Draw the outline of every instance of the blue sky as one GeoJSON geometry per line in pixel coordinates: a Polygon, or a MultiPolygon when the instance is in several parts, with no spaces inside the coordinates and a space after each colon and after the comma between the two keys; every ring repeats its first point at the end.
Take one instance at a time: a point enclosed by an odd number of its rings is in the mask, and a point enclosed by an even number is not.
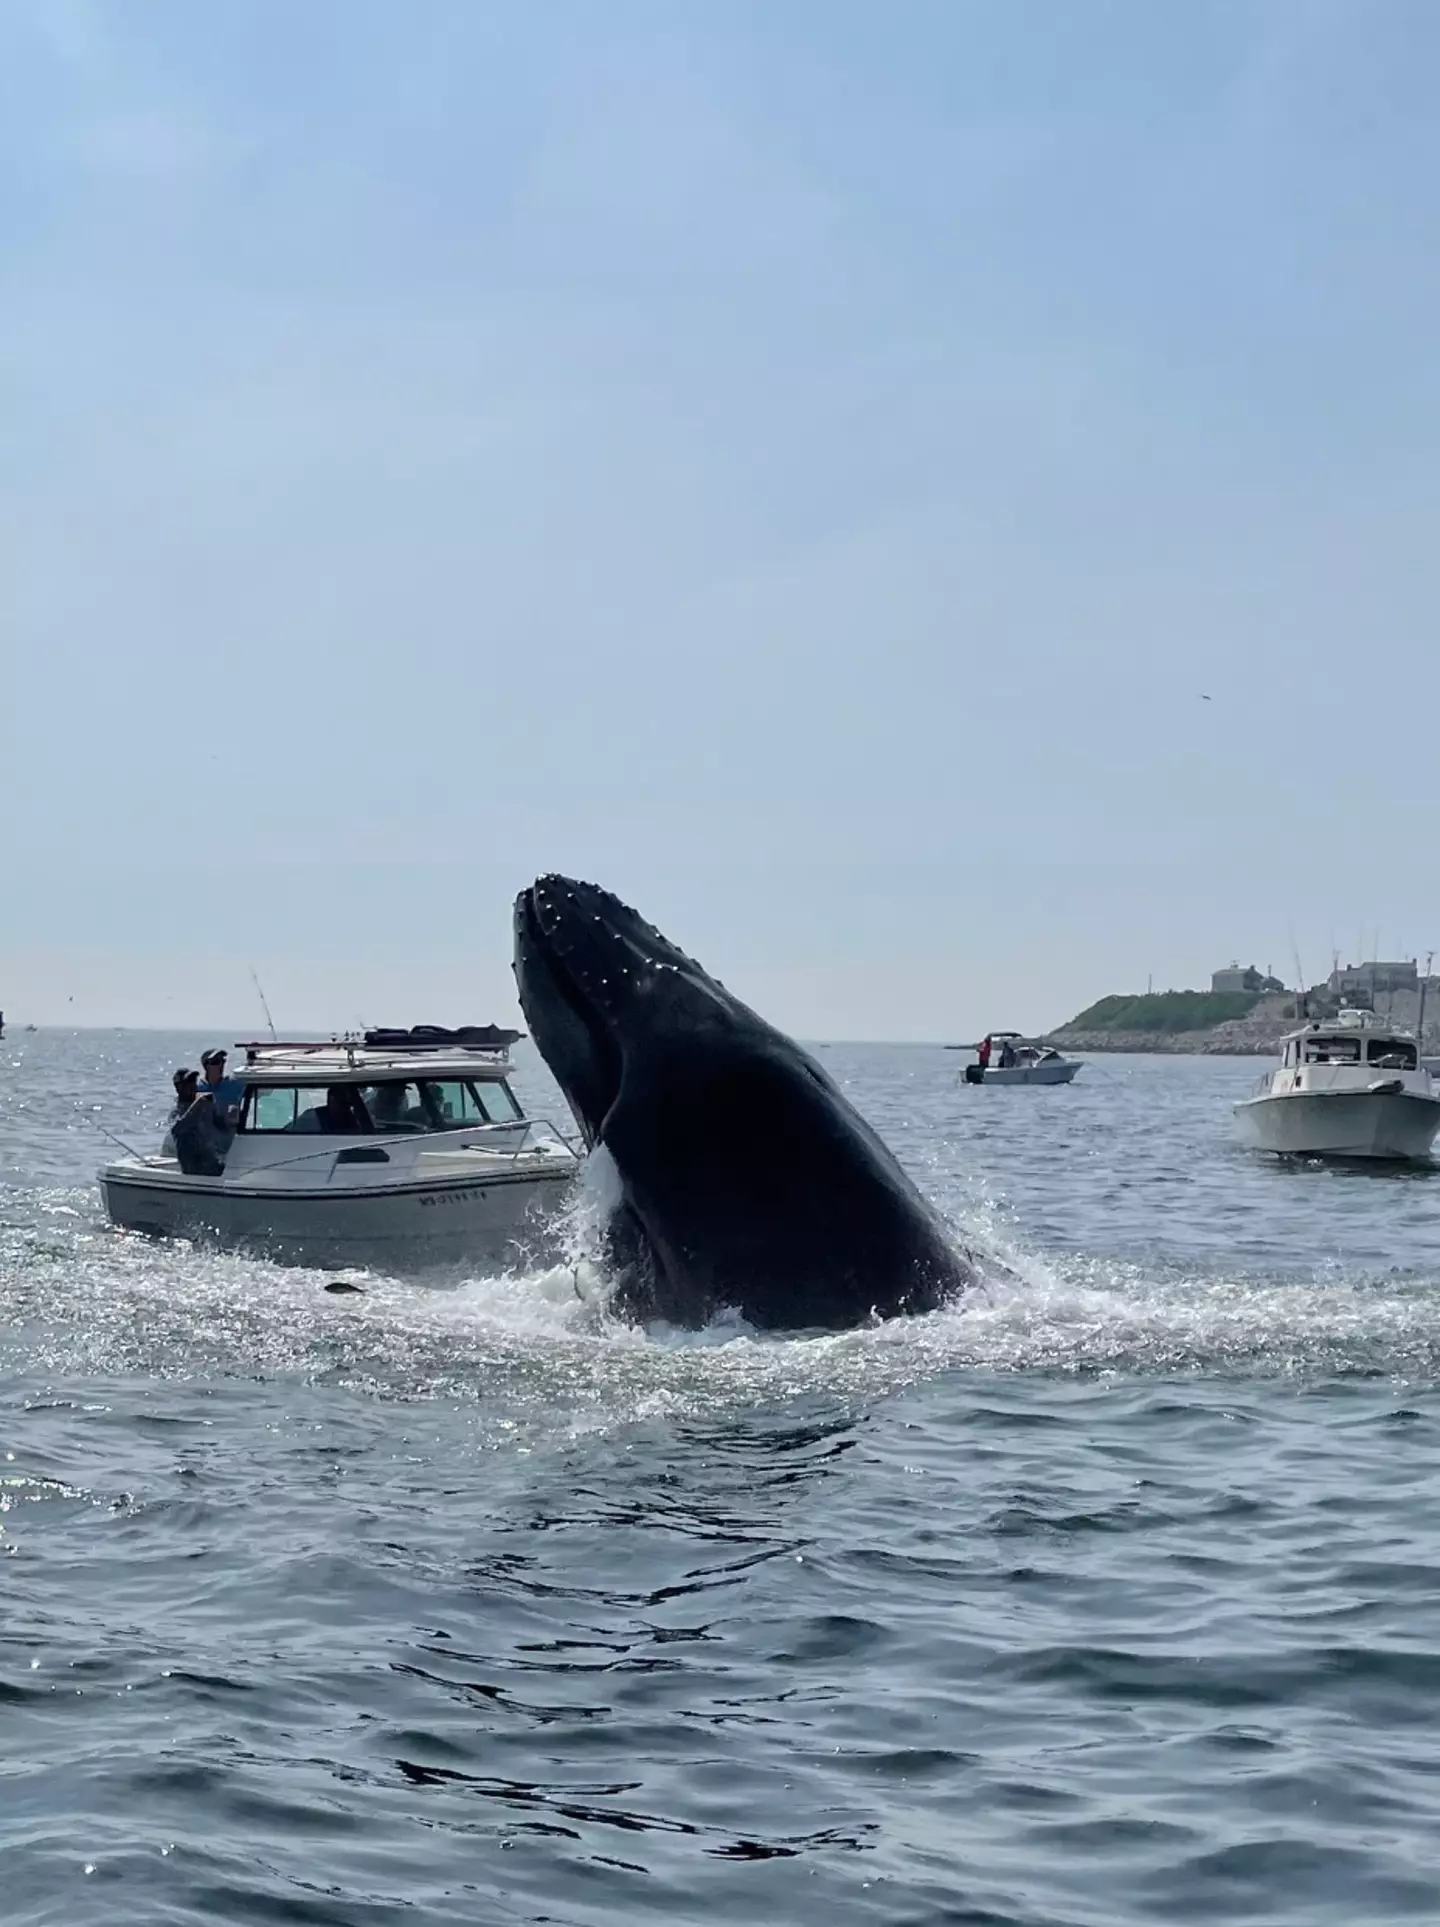
{"type": "Polygon", "coordinates": [[[1432,846],[1440,426],[1439,13],[1425,1],[974,5],[962,0],[369,5],[10,0],[0,10],[0,801],[5,827],[0,1003],[17,1020],[178,1024],[250,1021],[254,962],[282,1025],[480,1019],[510,1014],[509,901],[539,869],[567,868],[615,887],[774,1019],[806,1036],[937,1038],[1054,1022],[1105,991],[1198,982],[1231,956],[1315,976],[1364,929],[1400,955],[1440,945],[1432,846]]]}

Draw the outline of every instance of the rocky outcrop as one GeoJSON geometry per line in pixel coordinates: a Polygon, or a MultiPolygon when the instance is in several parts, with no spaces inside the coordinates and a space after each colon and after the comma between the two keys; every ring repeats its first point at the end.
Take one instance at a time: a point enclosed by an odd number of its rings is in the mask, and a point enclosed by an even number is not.
{"type": "Polygon", "coordinates": [[[1059,1049],[1076,1052],[1236,1055],[1271,1055],[1277,1050],[1280,1039],[1296,1024],[1294,996],[1283,994],[1264,996],[1246,1016],[1206,1029],[1161,1033],[1128,1032],[1112,1030],[1085,1031],[1063,1026],[1043,1040],[1059,1049]]]}
{"type": "MultiPolygon", "coordinates": [[[[1086,1031],[1064,1025],[1042,1041],[1069,1052],[1234,1055],[1273,1055],[1283,1037],[1299,1023],[1294,993],[1265,995],[1245,1017],[1204,1029],[1157,1034],[1108,1030],[1086,1031]]],[[[1379,1018],[1414,1033],[1420,1020],[1419,992],[1400,992],[1380,1000],[1379,1018]]],[[[1431,980],[1426,992],[1423,1050],[1440,1052],[1440,980],[1431,980]]],[[[1315,1016],[1325,1017],[1333,1012],[1312,1007],[1315,1016]]],[[[1312,993],[1318,1006],[1322,992],[1312,993]]]]}

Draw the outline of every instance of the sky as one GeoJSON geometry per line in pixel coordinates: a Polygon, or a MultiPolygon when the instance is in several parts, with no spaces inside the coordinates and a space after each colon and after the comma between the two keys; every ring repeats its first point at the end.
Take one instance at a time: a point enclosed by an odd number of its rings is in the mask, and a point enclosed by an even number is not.
{"type": "Polygon", "coordinates": [[[1103,993],[1199,984],[1232,959],[1314,979],[1341,953],[1439,949],[1433,726],[1440,689],[1440,116],[1434,111],[1440,13],[1429,0],[1084,0],[569,0],[285,1],[0,0],[0,1004],[10,1022],[255,1027],[254,968],[281,1029],[513,1019],[509,906],[536,873],[559,868],[614,888],[774,1022],[807,1038],[952,1039],[1056,1024],[1103,993]]]}

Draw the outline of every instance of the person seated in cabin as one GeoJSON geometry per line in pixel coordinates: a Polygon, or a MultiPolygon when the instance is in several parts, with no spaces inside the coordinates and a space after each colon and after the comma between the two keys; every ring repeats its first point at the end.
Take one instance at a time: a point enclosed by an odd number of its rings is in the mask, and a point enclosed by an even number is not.
{"type": "Polygon", "coordinates": [[[198,1094],[199,1073],[187,1067],[181,1067],[174,1072],[172,1080],[175,1098],[161,1147],[161,1155],[165,1157],[177,1157],[174,1133],[174,1124],[186,1114],[194,1103],[198,1094]]]}
{"type": "Polygon", "coordinates": [[[382,1132],[394,1132],[424,1130],[429,1128],[428,1121],[413,1106],[407,1109],[406,1100],[414,1088],[407,1083],[391,1082],[368,1087],[362,1101],[366,1104],[375,1129],[382,1132]]]}
{"type": "Polygon", "coordinates": [[[399,1125],[404,1104],[405,1085],[390,1083],[370,1086],[366,1094],[367,1108],[376,1129],[382,1131],[393,1130],[399,1125]]]}
{"type": "Polygon", "coordinates": [[[370,1117],[352,1086],[328,1086],[324,1104],[309,1109],[299,1115],[288,1129],[294,1132],[314,1132],[345,1135],[367,1133],[373,1129],[370,1117]]]}

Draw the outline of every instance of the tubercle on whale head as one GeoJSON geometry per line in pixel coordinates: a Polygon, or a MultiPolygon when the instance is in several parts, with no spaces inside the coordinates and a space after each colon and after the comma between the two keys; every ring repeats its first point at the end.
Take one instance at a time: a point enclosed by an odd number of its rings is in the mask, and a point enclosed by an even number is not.
{"type": "Polygon", "coordinates": [[[552,872],[542,876],[517,899],[517,936],[543,952],[552,966],[563,970],[572,990],[613,1021],[633,1008],[637,997],[662,974],[693,973],[700,981],[712,982],[698,965],[622,899],[602,887],[552,872]]]}
{"type": "Polygon", "coordinates": [[[612,891],[573,878],[548,872],[518,894],[514,906],[515,971],[521,1007],[534,1040],[563,1089],[588,1141],[594,1142],[622,1085],[627,1055],[661,1032],[691,1035],[740,1020],[758,1026],[762,1023],[697,963],[612,891]]]}

